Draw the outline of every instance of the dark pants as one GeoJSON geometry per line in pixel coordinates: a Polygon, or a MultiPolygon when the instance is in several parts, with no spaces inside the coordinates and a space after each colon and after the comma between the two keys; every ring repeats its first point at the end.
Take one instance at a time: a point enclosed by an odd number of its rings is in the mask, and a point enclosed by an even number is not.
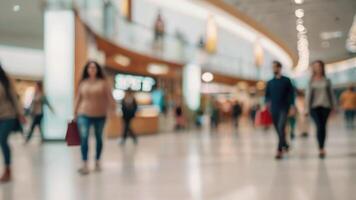
{"type": "Polygon", "coordinates": [[[103,138],[102,140],[104,126],[105,124],[105,117],[97,117],[79,116],[77,122],[81,137],[81,150],[83,162],[88,160],[89,140],[90,127],[94,125],[94,130],[96,141],[96,160],[100,160],[102,150],[103,146],[103,138]]]}
{"type": "Polygon", "coordinates": [[[319,146],[320,149],[324,149],[326,137],[326,131],[327,121],[331,110],[332,109],[328,108],[321,107],[311,108],[311,115],[316,125],[317,131],[317,138],[319,146]]]}
{"type": "Polygon", "coordinates": [[[352,128],[354,126],[354,122],[355,114],[356,111],[352,110],[345,110],[345,118],[347,127],[352,128]]]}
{"type": "Polygon", "coordinates": [[[125,142],[128,137],[130,137],[135,141],[133,142],[137,142],[137,138],[133,131],[132,131],[131,127],[131,123],[132,119],[124,119],[124,130],[123,132],[122,143],[126,143],[125,142]]]}
{"type": "Polygon", "coordinates": [[[44,138],[43,132],[42,125],[43,114],[38,114],[40,115],[35,115],[33,118],[30,130],[29,130],[26,141],[28,142],[32,137],[34,130],[36,127],[37,126],[38,126],[40,133],[42,141],[44,138]]]}
{"type": "Polygon", "coordinates": [[[286,140],[286,127],[288,116],[288,109],[281,109],[281,110],[273,112],[272,113],[272,117],[273,123],[277,133],[278,139],[278,151],[282,151],[284,149],[282,148],[287,148],[289,147],[286,140]]]}
{"type": "Polygon", "coordinates": [[[11,164],[11,152],[10,147],[8,143],[8,138],[10,134],[14,129],[16,125],[16,119],[1,119],[0,122],[0,142],[1,148],[3,155],[5,165],[8,166],[11,164]]]}

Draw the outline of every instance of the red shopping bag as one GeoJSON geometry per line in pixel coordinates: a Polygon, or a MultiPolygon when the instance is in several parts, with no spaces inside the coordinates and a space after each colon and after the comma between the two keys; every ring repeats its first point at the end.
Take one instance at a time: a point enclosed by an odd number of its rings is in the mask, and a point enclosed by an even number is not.
{"type": "Polygon", "coordinates": [[[266,108],[262,110],[260,116],[261,114],[260,118],[261,116],[261,124],[264,126],[269,126],[273,124],[271,123],[273,123],[271,114],[267,108],[266,108]]]}
{"type": "Polygon", "coordinates": [[[79,146],[81,142],[80,141],[80,136],[78,126],[76,121],[72,121],[68,123],[66,135],[65,139],[68,146],[79,146]]]}

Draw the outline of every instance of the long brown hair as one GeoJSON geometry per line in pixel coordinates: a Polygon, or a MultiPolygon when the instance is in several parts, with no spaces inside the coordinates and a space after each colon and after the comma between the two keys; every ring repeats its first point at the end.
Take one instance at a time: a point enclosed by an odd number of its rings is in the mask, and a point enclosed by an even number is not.
{"type": "MultiPolygon", "coordinates": [[[[315,61],[314,61],[311,63],[312,67],[314,64],[319,64],[321,68],[321,73],[324,78],[326,77],[325,66],[325,62],[321,60],[317,60],[315,61]]],[[[312,78],[314,78],[316,74],[315,73],[314,68],[312,71],[312,78]]]]}
{"type": "Polygon", "coordinates": [[[97,70],[96,78],[99,79],[105,79],[105,75],[102,68],[98,62],[94,61],[88,61],[84,67],[83,73],[82,75],[81,82],[89,78],[88,67],[89,69],[90,64],[94,64],[97,70]]]}

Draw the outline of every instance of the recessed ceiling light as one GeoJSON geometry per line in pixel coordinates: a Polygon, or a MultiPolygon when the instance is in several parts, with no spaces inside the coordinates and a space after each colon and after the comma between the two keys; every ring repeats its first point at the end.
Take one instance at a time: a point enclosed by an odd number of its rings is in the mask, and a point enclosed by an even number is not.
{"type": "Polygon", "coordinates": [[[214,77],[212,73],[208,72],[206,72],[202,74],[202,80],[205,82],[209,82],[213,81],[214,77]]]}
{"type": "Polygon", "coordinates": [[[304,17],[304,10],[302,9],[299,9],[295,10],[295,15],[297,18],[301,18],[304,17]]]}
{"type": "Polygon", "coordinates": [[[147,71],[152,74],[157,75],[163,75],[168,74],[169,70],[169,66],[162,64],[154,63],[152,63],[147,66],[147,71]]]}
{"type": "Polygon", "coordinates": [[[301,24],[298,24],[296,27],[296,28],[298,32],[302,32],[305,31],[305,27],[301,24]]]}
{"type": "Polygon", "coordinates": [[[304,2],[304,0],[295,0],[293,1],[297,4],[303,4],[304,2]]]}
{"type": "Polygon", "coordinates": [[[16,12],[20,11],[21,7],[20,5],[14,5],[13,7],[13,11],[16,12]]]}

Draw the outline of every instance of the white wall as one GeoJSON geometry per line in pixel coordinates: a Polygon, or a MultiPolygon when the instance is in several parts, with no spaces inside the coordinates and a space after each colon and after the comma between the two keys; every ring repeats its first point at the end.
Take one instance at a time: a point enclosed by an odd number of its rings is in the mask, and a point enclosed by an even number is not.
{"type": "Polygon", "coordinates": [[[32,79],[42,79],[44,72],[44,50],[25,48],[0,45],[0,61],[3,67],[10,75],[24,77],[32,79]]]}

